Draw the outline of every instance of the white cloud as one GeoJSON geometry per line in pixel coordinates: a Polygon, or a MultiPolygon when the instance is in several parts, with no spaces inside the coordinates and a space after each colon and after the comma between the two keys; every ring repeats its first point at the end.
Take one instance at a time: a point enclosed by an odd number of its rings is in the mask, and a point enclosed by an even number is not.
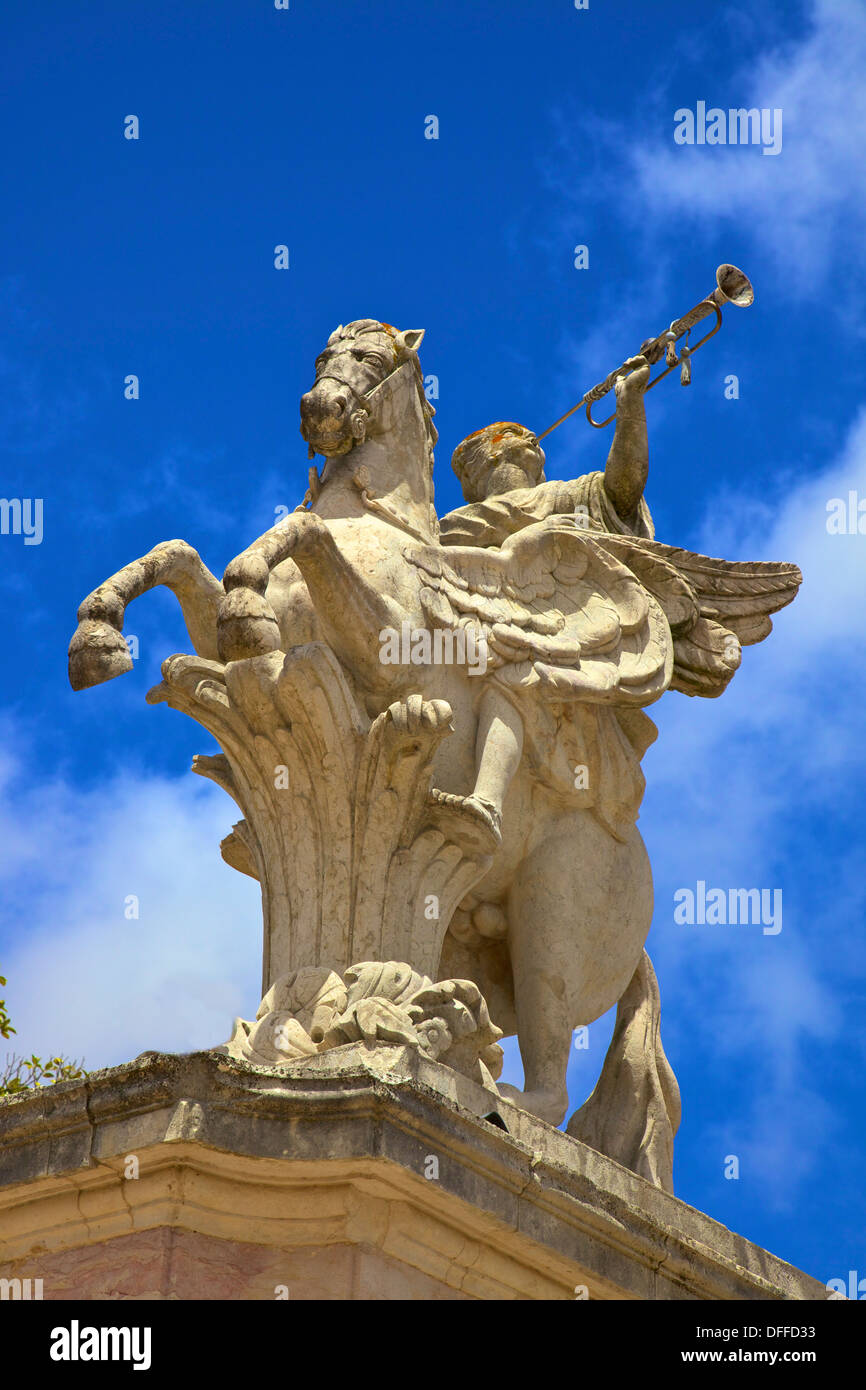
{"type": "MultiPolygon", "coordinates": [[[[4,907],[2,966],[9,983],[4,992],[17,1034],[7,1045],[20,1054],[61,1052],[84,1058],[88,1068],[122,1062],[145,1050],[187,1051],[216,1044],[229,1036],[234,1016],[255,1010],[260,996],[261,914],[258,886],[221,863],[217,844],[239,812],[221,790],[190,775],[176,781],[120,771],[112,781],[83,791],[57,779],[42,783],[7,762],[2,772],[7,808],[0,818],[0,878],[4,907]],[[139,899],[139,919],[125,918],[125,899],[134,893],[139,899]]],[[[22,745],[21,731],[7,724],[6,747],[22,745]]]]}
{"type": "MultiPolygon", "coordinates": [[[[846,499],[851,491],[866,500],[866,413],[864,409],[853,422],[838,458],[825,471],[806,479],[772,504],[729,493],[716,494],[708,504],[697,545],[707,554],[722,554],[731,559],[794,561],[803,570],[804,582],[795,602],[775,619],[776,629],[766,642],[744,650],[742,667],[722,700],[703,705],[710,738],[714,729],[764,733],[769,726],[781,727],[789,717],[809,721],[808,756],[800,761],[805,777],[835,761],[839,751],[838,737],[823,743],[820,733],[835,717],[844,718],[853,683],[858,685],[866,662],[860,639],[866,582],[866,535],[831,535],[827,529],[829,500],[846,499]],[[825,715],[817,729],[813,717],[817,707],[825,715]]],[[[677,702],[681,724],[691,723],[694,702],[677,702]]]]}
{"type": "Polygon", "coordinates": [[[673,143],[673,106],[664,136],[631,141],[630,159],[637,181],[633,194],[642,215],[663,215],[666,226],[685,217],[744,226],[766,246],[794,296],[810,288],[808,277],[822,278],[841,240],[859,249],[866,227],[866,153],[862,133],[866,124],[866,9],[860,0],[813,0],[809,30],[801,40],[782,44],[753,58],[722,88],[710,67],[702,90],[691,92],[677,85],[674,105],[693,109],[700,98],[710,106],[782,109],[784,142],[779,156],[764,156],[756,147],[678,146],[673,143]]]}
{"type": "MultiPolygon", "coordinates": [[[[820,1161],[821,1145],[830,1141],[835,1121],[813,1061],[815,1049],[849,1039],[866,965],[866,951],[853,924],[863,921],[866,898],[859,844],[866,759],[866,721],[861,693],[866,673],[862,615],[866,598],[866,536],[827,534],[826,502],[853,489],[866,498],[866,411],[855,421],[839,457],[829,469],[792,490],[772,515],[747,497],[717,496],[709,509],[699,544],[706,553],[738,558],[795,560],[804,571],[803,590],[763,644],[744,650],[742,666],[725,696],[714,702],[667,696],[653,713],[661,736],[644,761],[649,785],[642,827],[650,845],[657,891],[656,919],[649,946],[661,978],[663,1031],[675,1051],[702,1052],[713,1072],[707,1083],[733,1090],[735,1077],[747,1066],[746,1112],[739,1115],[741,1149],[728,1137],[731,1152],[749,1151],[775,1201],[786,1204],[798,1184],[820,1161]],[[781,935],[766,938],[757,927],[684,927],[673,924],[672,887],[693,886],[699,877],[712,886],[783,887],[784,915],[781,935]]],[[[722,1125],[707,1129],[706,1143],[715,1143],[722,1125]]]]}

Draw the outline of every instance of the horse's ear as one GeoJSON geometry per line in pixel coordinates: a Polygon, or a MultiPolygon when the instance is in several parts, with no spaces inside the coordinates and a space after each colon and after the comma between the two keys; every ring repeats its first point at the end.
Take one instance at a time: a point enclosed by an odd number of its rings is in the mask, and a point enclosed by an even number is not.
{"type": "Polygon", "coordinates": [[[415,330],[403,330],[400,335],[404,347],[409,351],[417,351],[423,339],[426,330],[421,329],[415,330]]]}

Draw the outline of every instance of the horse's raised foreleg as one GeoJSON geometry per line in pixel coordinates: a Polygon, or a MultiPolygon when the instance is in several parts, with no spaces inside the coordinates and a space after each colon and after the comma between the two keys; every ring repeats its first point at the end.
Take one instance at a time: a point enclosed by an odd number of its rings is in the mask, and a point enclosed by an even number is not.
{"type": "Polygon", "coordinates": [[[133,664],[127,645],[121,634],[127,605],[146,591],[160,585],[170,588],[179,600],[189,635],[197,654],[208,659],[218,659],[216,628],[219,606],[224,596],[223,586],[203,563],[195,550],[183,540],[172,540],[161,544],[108,579],[85,599],[78,609],[79,624],[69,647],[69,678],[73,689],[78,690],[104,682],[131,669],[133,664]]]}
{"type": "Polygon", "coordinates": [[[266,591],[271,569],[290,558],[295,562],[307,586],[323,635],[338,657],[367,687],[386,689],[398,682],[395,668],[379,663],[379,632],[384,628],[397,628],[406,615],[393,599],[380,591],[340,551],[327,525],[315,513],[296,512],[262,536],[227,566],[223,579],[227,596],[221,608],[219,622],[219,648],[222,661],[241,659],[280,648],[280,632],[275,614],[267,601],[266,591]]]}

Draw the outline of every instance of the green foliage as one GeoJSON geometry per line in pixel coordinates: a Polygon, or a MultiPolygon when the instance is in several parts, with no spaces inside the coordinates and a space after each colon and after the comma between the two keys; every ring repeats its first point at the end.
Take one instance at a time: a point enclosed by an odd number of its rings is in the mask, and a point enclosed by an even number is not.
{"type": "MultiPolygon", "coordinates": [[[[13,1054],[7,1054],[5,1063],[0,1069],[0,1099],[36,1089],[62,1081],[83,1079],[87,1074],[80,1063],[58,1056],[43,1060],[35,1054],[28,1058],[20,1058],[13,1054]]],[[[0,1000],[0,1037],[7,1039],[16,1032],[6,1009],[5,1000],[0,1000]]],[[[6,986],[6,978],[0,975],[0,986],[6,986]]]]}
{"type": "Polygon", "coordinates": [[[44,1060],[34,1055],[29,1058],[19,1058],[12,1054],[7,1056],[5,1064],[0,1072],[0,1099],[62,1081],[83,1079],[88,1074],[78,1063],[59,1056],[44,1060]]]}
{"type": "MultiPolygon", "coordinates": [[[[7,1039],[17,1031],[12,1027],[10,1018],[6,1010],[5,1000],[0,999],[0,1037],[7,1039]]],[[[7,982],[5,977],[0,976],[0,985],[5,986],[7,982]]]]}

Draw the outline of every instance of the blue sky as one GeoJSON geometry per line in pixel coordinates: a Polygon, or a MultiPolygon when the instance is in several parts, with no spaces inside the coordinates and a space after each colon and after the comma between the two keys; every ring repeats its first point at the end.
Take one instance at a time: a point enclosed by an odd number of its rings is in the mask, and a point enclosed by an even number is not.
{"type": "MultiPolygon", "coordinates": [[[[164,590],[137,602],[127,616],[141,652],[132,675],[75,696],[66,683],[66,649],[81,598],[111,573],[164,538],[186,537],[216,573],[304,492],[307,465],[297,401],[311,383],[314,358],[337,323],[368,316],[426,330],[421,364],[439,378],[436,490],[440,514],[460,502],[449,454],[469,431],[502,417],[543,429],[607,371],[709,290],[719,261],[743,265],[757,289],[754,308],[730,311],[724,331],[696,358],[690,391],[668,382],[648,398],[651,460],[647,493],[660,540],[734,558],[793,560],[805,571],[804,589],[718,702],[668,695],[653,711],[661,736],[644,761],[648,787],[640,824],[653,860],[657,907],[649,947],[661,983],[663,1040],[682,1087],[684,1117],[674,1161],[677,1195],[822,1279],[866,1271],[862,1078],[866,1068],[863,795],[866,754],[863,534],[828,535],[827,502],[866,492],[866,413],[863,390],[866,199],[866,9],[860,0],[648,5],[634,0],[436,3],[292,0],[287,12],[267,1],[46,4],[6,12],[1,26],[8,73],[0,99],[5,192],[0,271],[0,441],[3,496],[44,499],[43,543],[0,535],[0,588],[8,663],[1,704],[0,956],[20,1051],[61,1049],[103,1066],[151,1048],[185,1050],[218,1042],[259,1003],[260,920],[256,886],[221,863],[216,845],[235,817],[233,803],[186,770],[208,737],[177,713],[143,704],[165,654],[188,647],[178,609],[164,590]],[[783,930],[676,925],[672,894],[698,882],[783,889],[783,930]],[[674,112],[697,105],[782,109],[783,148],[675,145],[674,112]],[[290,246],[290,270],[274,270],[275,244],[290,246]],[[140,376],[140,400],[123,399],[126,374],[140,376]],[[139,115],[140,140],[122,138],[126,115],[139,115]],[[140,920],[124,920],[124,898],[140,897],[140,920]],[[575,245],[589,247],[589,269],[574,269],[575,245]],[[439,140],[423,138],[428,115],[439,116],[439,140]],[[738,1180],[723,1177],[729,1154],[741,1160],[738,1180]],[[728,374],[739,376],[739,399],[725,399],[728,374]]],[[[608,442],[576,416],[547,440],[547,476],[565,478],[602,466],[608,442]]],[[[575,1052],[569,1078],[574,1109],[595,1083],[613,1023],[593,1024],[588,1052],[575,1052]]]]}

